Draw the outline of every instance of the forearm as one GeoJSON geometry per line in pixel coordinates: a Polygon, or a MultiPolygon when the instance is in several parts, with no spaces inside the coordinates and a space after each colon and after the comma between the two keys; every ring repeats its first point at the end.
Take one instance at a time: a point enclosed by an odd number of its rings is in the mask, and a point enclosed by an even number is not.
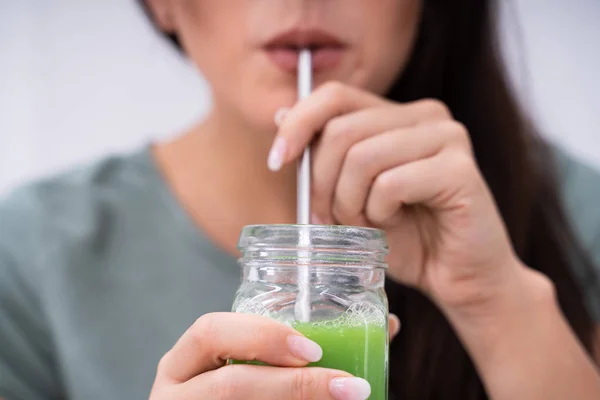
{"type": "Polygon", "coordinates": [[[556,301],[552,285],[545,279],[528,270],[523,272],[523,278],[507,289],[505,298],[489,307],[467,313],[452,311],[447,311],[448,316],[472,358],[492,399],[497,400],[527,399],[531,400],[574,399],[583,400],[600,399],[600,376],[592,360],[587,354],[560,311],[556,301]]]}

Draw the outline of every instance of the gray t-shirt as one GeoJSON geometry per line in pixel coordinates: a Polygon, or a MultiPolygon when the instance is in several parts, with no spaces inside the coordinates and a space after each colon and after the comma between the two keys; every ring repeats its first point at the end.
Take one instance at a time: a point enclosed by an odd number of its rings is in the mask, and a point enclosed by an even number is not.
{"type": "MultiPolygon", "coordinates": [[[[214,246],[194,224],[172,195],[152,159],[149,148],[130,155],[110,158],[96,164],[22,188],[0,203],[0,396],[10,400],[61,399],[82,400],[105,399],[142,399],[148,397],[159,359],[194,321],[204,313],[229,310],[241,274],[235,259],[214,246]]],[[[600,175],[583,165],[567,158],[562,159],[565,200],[583,244],[591,251],[596,265],[600,264],[600,175]]],[[[593,315],[600,321],[600,288],[586,282],[586,296],[593,315]]]]}

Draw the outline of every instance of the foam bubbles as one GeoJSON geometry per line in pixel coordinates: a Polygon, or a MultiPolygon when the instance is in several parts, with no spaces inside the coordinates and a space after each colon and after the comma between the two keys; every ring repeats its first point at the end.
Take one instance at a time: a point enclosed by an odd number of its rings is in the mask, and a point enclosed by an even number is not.
{"type": "Polygon", "coordinates": [[[311,323],[315,327],[320,327],[328,329],[337,329],[341,327],[355,327],[367,325],[384,326],[386,322],[386,313],[384,308],[375,304],[367,302],[356,302],[351,305],[346,312],[336,319],[316,322],[311,323]]]}
{"type": "MultiPolygon", "coordinates": [[[[310,323],[312,326],[330,329],[337,329],[341,327],[357,327],[366,325],[385,326],[386,322],[386,311],[383,306],[367,302],[356,302],[351,304],[343,314],[332,320],[327,320],[310,323]]],[[[234,304],[233,310],[236,312],[263,316],[274,317],[264,305],[261,301],[251,298],[245,298],[234,304]]]]}

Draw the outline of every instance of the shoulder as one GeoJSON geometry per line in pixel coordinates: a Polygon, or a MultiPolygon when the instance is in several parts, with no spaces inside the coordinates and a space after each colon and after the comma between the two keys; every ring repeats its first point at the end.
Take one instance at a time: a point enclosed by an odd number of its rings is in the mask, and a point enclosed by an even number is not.
{"type": "Polygon", "coordinates": [[[56,252],[63,250],[66,246],[75,247],[83,241],[96,240],[103,229],[110,228],[110,224],[130,207],[137,203],[143,205],[152,172],[149,152],[145,149],[135,153],[109,157],[21,187],[0,200],[0,252],[10,255],[14,262],[20,265],[38,266],[48,259],[56,252]]]}
{"type": "Polygon", "coordinates": [[[581,160],[562,149],[555,148],[555,157],[558,169],[559,185],[560,193],[568,216],[579,238],[584,246],[588,248],[597,244],[600,239],[600,171],[595,167],[581,160]]]}
{"type": "Polygon", "coordinates": [[[82,300],[66,293],[81,274],[94,268],[94,260],[111,259],[106,255],[116,246],[109,244],[119,221],[135,207],[137,202],[142,203],[153,183],[150,156],[146,150],[132,154],[108,158],[22,187],[0,200],[0,343],[7,345],[0,347],[0,397],[15,398],[31,398],[64,397],[58,374],[58,358],[54,353],[54,338],[49,321],[50,311],[60,298],[68,302],[82,300]]]}
{"type": "Polygon", "coordinates": [[[600,188],[600,172],[595,168],[560,149],[555,149],[555,157],[558,167],[559,187],[566,214],[576,238],[587,255],[590,264],[584,263],[577,257],[573,262],[574,273],[583,291],[589,310],[595,321],[600,322],[600,188]]]}

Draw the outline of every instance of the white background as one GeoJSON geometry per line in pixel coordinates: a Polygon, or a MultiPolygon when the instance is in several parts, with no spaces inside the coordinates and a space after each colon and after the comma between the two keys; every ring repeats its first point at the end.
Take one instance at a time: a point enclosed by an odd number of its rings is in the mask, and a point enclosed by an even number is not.
{"type": "MultiPolygon", "coordinates": [[[[22,182],[112,152],[130,149],[152,139],[163,138],[178,132],[205,114],[210,106],[209,92],[205,83],[171,46],[161,40],[132,0],[0,0],[0,193],[22,182]]],[[[597,142],[600,122],[600,0],[503,0],[513,6],[503,8],[503,37],[512,73],[524,102],[536,118],[543,132],[590,162],[600,166],[600,146],[597,142]]]]}

